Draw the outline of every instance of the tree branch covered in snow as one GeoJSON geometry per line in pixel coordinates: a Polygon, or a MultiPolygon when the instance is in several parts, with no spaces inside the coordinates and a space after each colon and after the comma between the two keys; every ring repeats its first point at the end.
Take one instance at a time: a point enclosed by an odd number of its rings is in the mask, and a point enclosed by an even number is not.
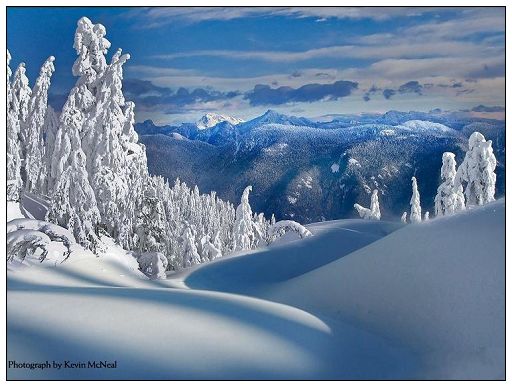
{"type": "Polygon", "coordinates": [[[269,232],[271,243],[277,240],[283,236],[290,231],[298,234],[301,239],[312,236],[312,233],[305,227],[297,222],[289,220],[283,220],[277,222],[269,227],[269,232]]]}

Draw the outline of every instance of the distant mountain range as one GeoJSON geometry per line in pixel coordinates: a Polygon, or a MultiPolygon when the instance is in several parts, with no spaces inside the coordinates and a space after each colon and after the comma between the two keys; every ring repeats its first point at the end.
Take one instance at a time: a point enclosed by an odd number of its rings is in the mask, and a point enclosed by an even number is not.
{"type": "Polygon", "coordinates": [[[396,218],[409,209],[412,176],[417,176],[423,209],[433,212],[433,199],[437,190],[442,152],[454,151],[460,164],[467,146],[467,138],[476,129],[492,140],[498,163],[497,197],[504,195],[505,122],[434,111],[429,113],[391,111],[384,114],[371,114],[336,116],[326,122],[285,115],[269,109],[265,114],[247,122],[223,115],[208,115],[193,123],[186,123],[176,126],[158,126],[149,121],[135,125],[147,150],[149,173],[164,175],[172,181],[178,178],[205,191],[216,191],[221,198],[237,203],[245,185],[254,185],[251,201],[254,211],[275,214],[278,219],[290,218],[304,223],[357,216],[352,205],[357,202],[368,206],[371,190],[377,188],[380,193],[383,218],[396,218]]]}

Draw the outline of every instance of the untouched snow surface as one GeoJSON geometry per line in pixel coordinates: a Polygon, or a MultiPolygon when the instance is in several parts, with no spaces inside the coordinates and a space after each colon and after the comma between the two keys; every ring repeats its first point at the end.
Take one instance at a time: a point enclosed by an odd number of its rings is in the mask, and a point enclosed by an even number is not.
{"type": "MultiPolygon", "coordinates": [[[[328,316],[386,338],[409,349],[415,354],[418,368],[407,377],[434,379],[502,379],[505,375],[504,355],[505,351],[505,278],[504,201],[500,200],[491,204],[455,215],[405,227],[385,237],[354,251],[343,252],[341,247],[355,242],[353,238],[339,238],[339,245],[327,239],[337,222],[319,223],[319,227],[331,229],[323,233],[315,226],[309,227],[317,237],[279,247],[288,253],[277,250],[266,252],[268,263],[272,254],[279,267],[291,267],[299,275],[289,276],[259,287],[261,278],[250,264],[254,256],[266,253],[258,252],[242,257],[228,259],[199,268],[188,276],[185,282],[191,286],[220,290],[227,289],[292,305],[318,316],[328,316]],[[301,270],[321,253],[324,258],[330,253],[338,257],[318,267],[301,270]],[[309,255],[311,261],[296,260],[298,251],[309,255]],[[237,278],[238,283],[234,286],[230,278],[237,278]],[[220,274],[229,273],[229,281],[220,274]]],[[[334,324],[332,328],[334,336],[344,332],[334,324]]],[[[280,270],[271,270],[274,276],[279,275],[280,270]]],[[[372,224],[377,228],[384,222],[372,224]]]]}
{"type": "MultiPolygon", "coordinates": [[[[21,266],[8,266],[8,360],[35,362],[49,360],[79,362],[117,360],[117,369],[55,369],[45,370],[7,369],[9,379],[87,378],[156,379],[318,379],[327,378],[350,379],[445,379],[504,379],[504,200],[486,206],[453,216],[412,225],[356,220],[330,221],[307,226],[315,235],[305,239],[281,243],[266,249],[241,253],[169,276],[169,280],[149,281],[137,270],[136,259],[111,243],[99,258],[83,250],[73,252],[65,265],[26,263],[21,266]]],[[[10,203],[7,211],[12,215],[16,211],[10,203]]]]}

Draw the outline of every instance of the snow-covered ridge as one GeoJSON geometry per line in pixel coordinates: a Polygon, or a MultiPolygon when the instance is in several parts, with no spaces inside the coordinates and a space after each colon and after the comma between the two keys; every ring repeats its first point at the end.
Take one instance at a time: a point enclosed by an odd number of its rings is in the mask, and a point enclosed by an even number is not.
{"type": "Polygon", "coordinates": [[[213,127],[222,122],[228,122],[233,125],[236,125],[240,123],[244,122],[244,120],[230,116],[222,114],[214,113],[207,113],[197,121],[196,125],[199,130],[202,130],[213,127]]]}
{"type": "Polygon", "coordinates": [[[446,133],[453,133],[454,131],[453,129],[447,126],[442,124],[429,121],[419,120],[411,120],[404,122],[401,126],[418,131],[426,131],[446,133]]]}

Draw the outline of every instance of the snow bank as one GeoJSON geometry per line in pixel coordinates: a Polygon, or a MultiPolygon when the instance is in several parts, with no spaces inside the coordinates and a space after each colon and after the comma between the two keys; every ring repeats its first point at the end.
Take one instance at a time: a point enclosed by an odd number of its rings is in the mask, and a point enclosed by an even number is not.
{"type": "MultiPolygon", "coordinates": [[[[392,233],[384,229],[386,222],[342,221],[321,223],[308,226],[313,232],[313,237],[261,251],[224,259],[201,267],[185,276],[185,284],[190,287],[252,295],[294,306],[318,316],[323,316],[339,340],[346,339],[347,327],[339,324],[349,324],[357,332],[351,332],[358,346],[362,345],[357,334],[360,330],[372,333],[410,351],[410,356],[401,361],[417,361],[415,369],[409,369],[406,379],[503,379],[505,375],[505,316],[504,312],[505,282],[504,273],[505,255],[504,200],[495,203],[458,214],[403,227],[392,233]]],[[[402,377],[395,373],[392,378],[402,377]]]]}
{"type": "Polygon", "coordinates": [[[7,221],[14,220],[12,219],[22,218],[24,217],[21,210],[19,202],[12,201],[8,201],[7,204],[7,221]]]}
{"type": "MultiPolygon", "coordinates": [[[[274,300],[297,306],[313,313],[332,315],[405,345],[420,354],[423,365],[417,377],[435,379],[504,379],[505,322],[504,307],[505,288],[504,275],[505,254],[504,201],[493,204],[456,215],[435,219],[425,223],[405,227],[343,258],[277,286],[267,297],[274,300]]],[[[329,246],[323,246],[322,254],[328,253],[329,246]]]]}
{"type": "Polygon", "coordinates": [[[67,249],[64,258],[68,258],[75,246],[75,239],[69,231],[61,227],[51,223],[34,219],[29,219],[22,218],[18,219],[14,219],[8,222],[6,227],[7,235],[7,260],[13,262],[16,257],[18,261],[22,261],[28,256],[33,256],[39,248],[39,258],[41,262],[45,259],[48,253],[50,242],[61,242],[67,249]]]}
{"type": "Polygon", "coordinates": [[[299,276],[344,256],[375,241],[402,226],[401,224],[377,221],[370,221],[355,219],[324,222],[308,225],[308,229],[314,236],[283,244],[277,242],[270,248],[257,250],[253,252],[224,257],[212,263],[201,265],[194,271],[187,273],[185,282],[190,288],[208,289],[254,295],[259,295],[258,291],[270,284],[278,283],[299,276]]]}

